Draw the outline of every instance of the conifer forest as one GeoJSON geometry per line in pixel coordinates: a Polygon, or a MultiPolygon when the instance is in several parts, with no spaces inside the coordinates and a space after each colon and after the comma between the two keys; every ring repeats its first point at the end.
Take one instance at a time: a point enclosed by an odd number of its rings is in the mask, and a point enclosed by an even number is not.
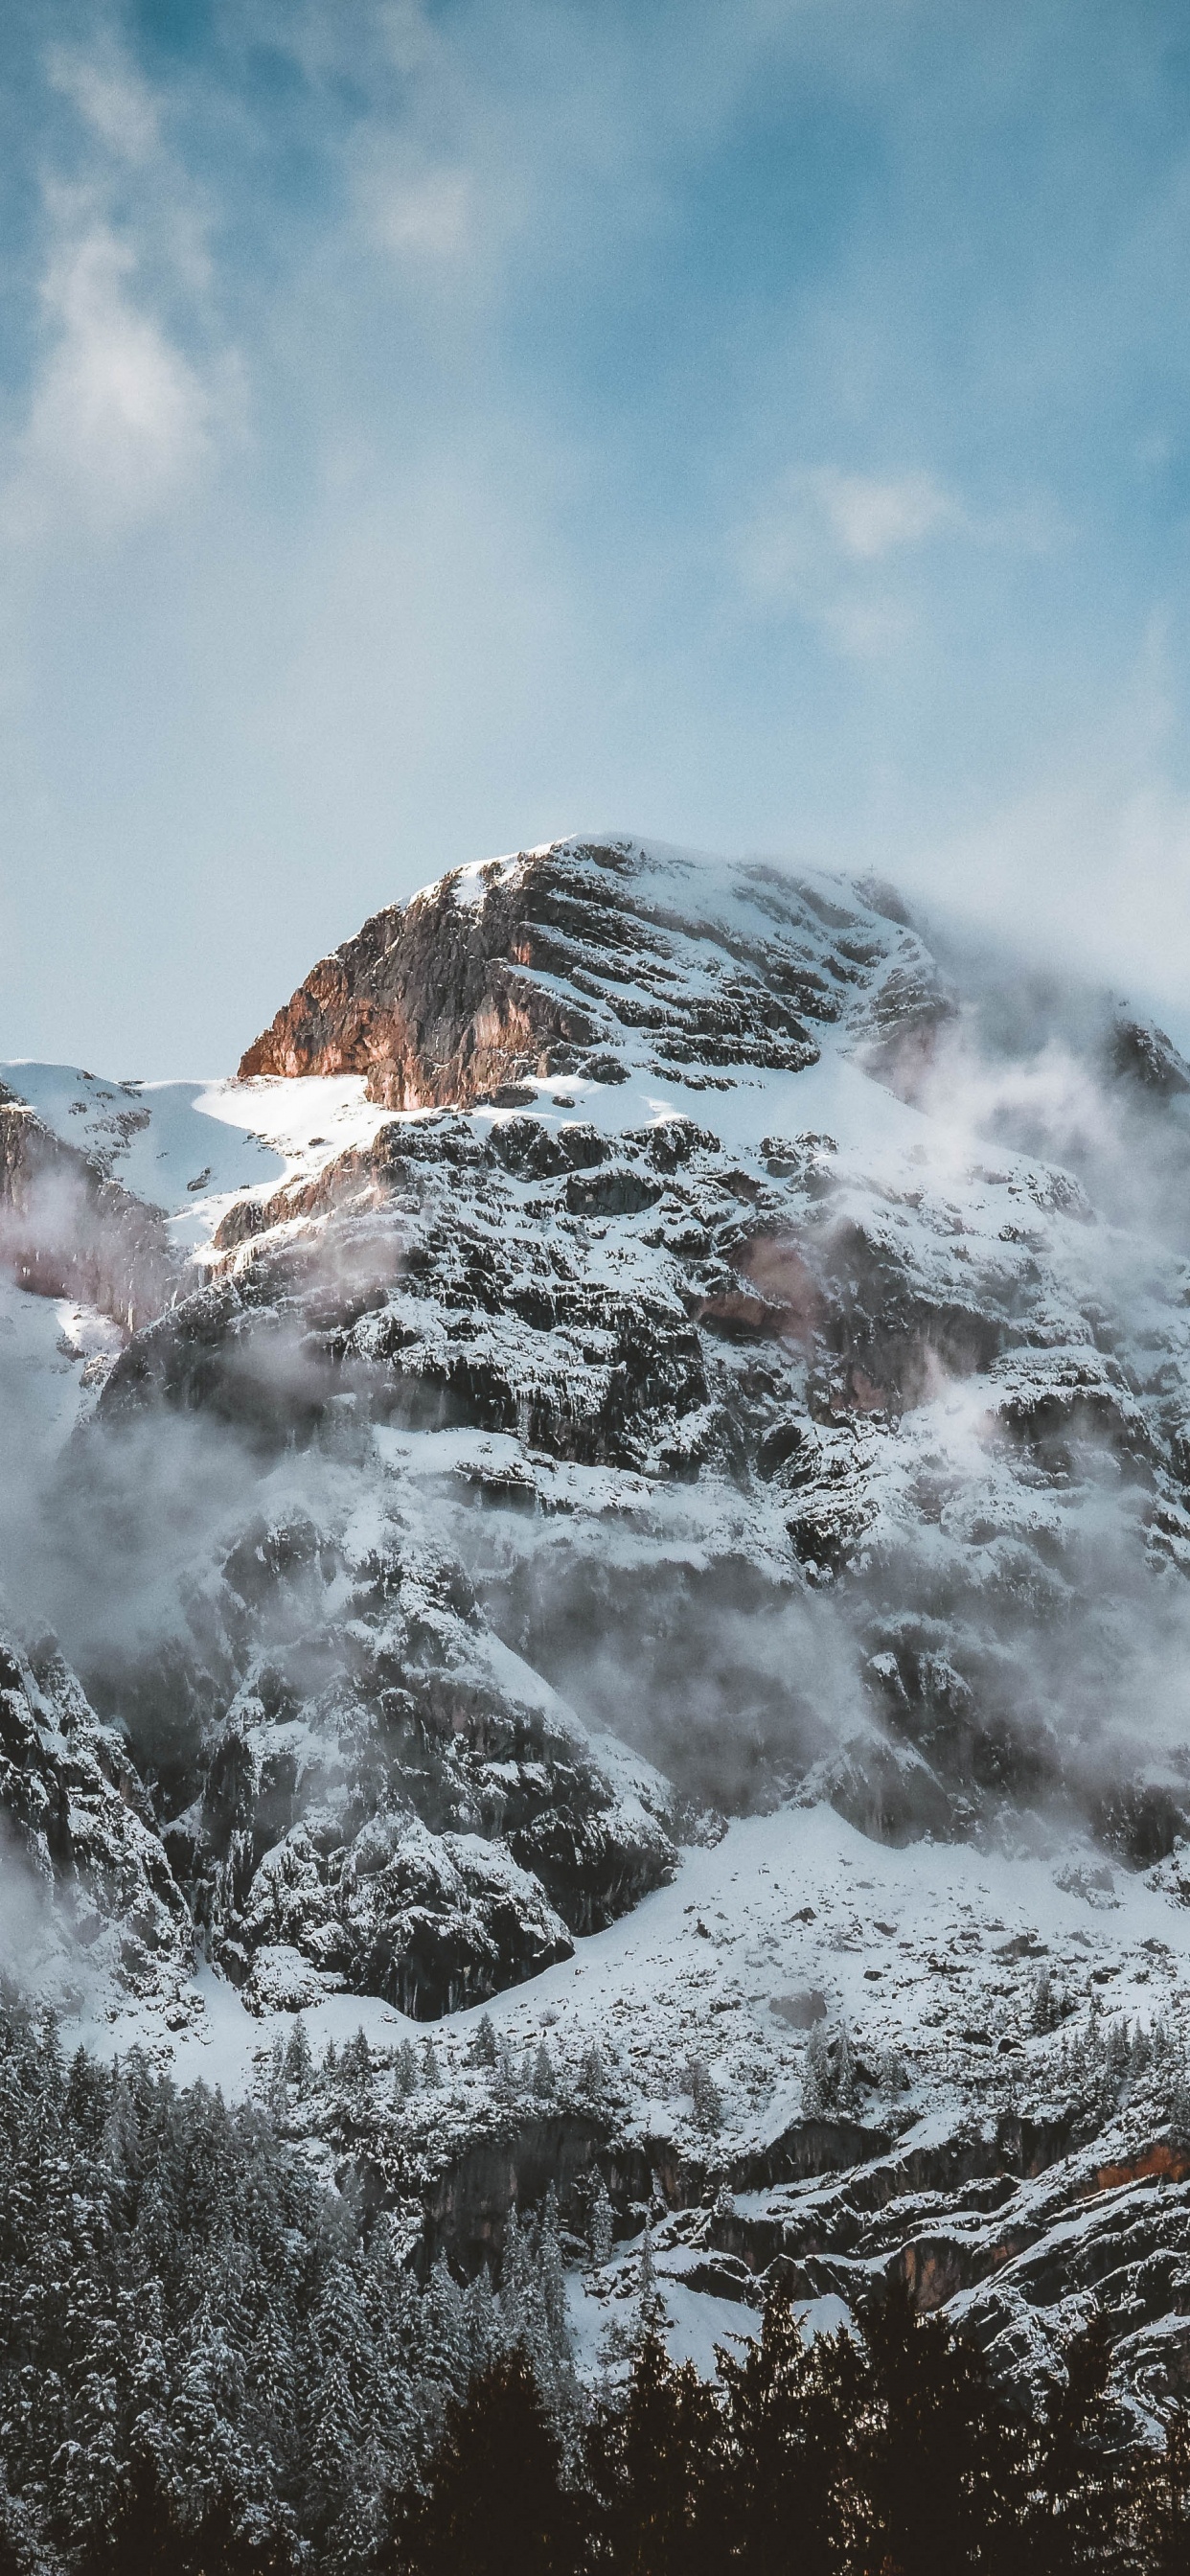
{"type": "MultiPolygon", "coordinates": [[[[1097,2318],[1070,2336],[1060,2368],[1026,2412],[999,2393],[974,2343],[894,2292],[864,2315],[861,2332],[802,2337],[788,2297],[771,2293],[758,2339],[720,2350],[714,2383],[667,2357],[646,2225],[632,2316],[610,2336],[599,2385],[583,2387],[572,2361],[556,2205],[508,2228],[497,2282],[485,2267],[464,2287],[441,2258],[422,2281],[398,2258],[384,2214],[370,2220],[325,2185],[292,2140],[286,2105],[314,2079],[301,2022],[259,2099],[231,2106],[201,2083],[180,2089],[135,2055],[112,2067],[62,2049],[54,2021],[8,1995],[0,2019],[0,2569],[4,2576],[477,2576],[894,2576],[1082,2576],[1164,2576],[1190,2567],[1190,2406],[1170,2410],[1163,2444],[1122,2443],[1108,2384],[1110,2345],[1097,2318]]],[[[591,2194],[592,2260],[606,2252],[607,2198],[591,2194]]]]}

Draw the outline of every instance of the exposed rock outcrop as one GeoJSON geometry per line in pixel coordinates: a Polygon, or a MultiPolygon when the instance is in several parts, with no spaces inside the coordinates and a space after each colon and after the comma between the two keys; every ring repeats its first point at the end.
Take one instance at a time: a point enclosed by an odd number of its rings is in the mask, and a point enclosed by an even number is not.
{"type": "Polygon", "coordinates": [[[90,1158],[64,1142],[4,1085],[0,1085],[0,1258],[22,1286],[39,1295],[69,1296],[94,1306],[131,1331],[152,1318],[177,1294],[185,1276],[185,1263],[172,1249],[162,1216],[105,1175],[90,1158]]]}
{"type": "Polygon", "coordinates": [[[32,1975],[114,1979],[116,1986],[176,2010],[181,1982],[193,1963],[192,1920],[156,1831],[149,1799],[119,1739],[101,1725],[51,1640],[27,1657],[13,1640],[0,1637],[0,1810],[10,1839],[0,1856],[6,1883],[6,1931],[13,1957],[32,1975]]]}
{"type": "MultiPolygon", "coordinates": [[[[815,1061],[818,1047],[803,1023],[836,1020],[843,1002],[887,963],[885,942],[871,932],[862,900],[853,909],[764,866],[737,870],[741,898],[727,909],[708,900],[709,881],[697,865],[665,851],[643,865],[635,844],[569,841],[450,874],[406,906],[377,913],[353,940],[322,961],[241,1061],[240,1074],[366,1073],[370,1097],[398,1109],[473,1102],[530,1076],[564,1075],[583,1068],[595,1078],[613,1079],[621,1067],[605,1050],[642,1035],[666,1066],[756,1064],[796,1071],[815,1061]]],[[[913,1010],[919,1012],[931,963],[908,932],[914,959],[913,1010]]]]}

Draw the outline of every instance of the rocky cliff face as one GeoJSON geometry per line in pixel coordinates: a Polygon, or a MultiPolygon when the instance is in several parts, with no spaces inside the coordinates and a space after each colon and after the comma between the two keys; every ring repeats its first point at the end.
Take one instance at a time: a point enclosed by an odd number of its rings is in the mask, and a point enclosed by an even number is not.
{"type": "Polygon", "coordinates": [[[115,1182],[96,1159],[60,1137],[4,1084],[0,1082],[0,1247],[6,1269],[32,1294],[79,1299],[132,1330],[158,1312],[180,1288],[184,1268],[173,1252],[160,1213],[115,1182]]]}
{"type": "Polygon", "coordinates": [[[0,1809],[7,1832],[3,1848],[5,1927],[11,1952],[23,1967],[61,1975],[92,1992],[106,1980],[152,1999],[176,2027],[190,2012],[182,1991],[194,1960],[191,1918],[162,1848],[148,1799],[119,1738],[102,1726],[51,1640],[27,1653],[12,1639],[0,1638],[0,1809]]]}
{"type": "MultiPolygon", "coordinates": [[[[123,1319],[124,1343],[47,1496],[59,1563],[41,1591],[122,1762],[160,1890],[255,2016],[359,2004],[426,2023],[496,2001],[520,2052],[550,2039],[575,1974],[602,1984],[578,2041],[620,2064],[605,2101],[533,2115],[577,2176],[600,2158],[627,2227],[645,2168],[678,2177],[661,2199],[767,2196],[680,2243],[703,2265],[793,2263],[805,2297],[847,2299],[847,2266],[915,2265],[923,2296],[960,2296],[1060,2234],[1100,2130],[1126,2119],[1111,2170],[1157,2156],[1128,2190],[1180,2195],[1175,2038],[1190,1976],[1182,1849],[1190,1834],[1190,1725],[1182,1700],[1190,1542],[1190,1264],[1178,1214],[1190,1172],[1184,1067],[1161,1033],[1102,1013],[993,1043],[985,1001],[944,978],[895,897],[877,886],[709,864],[627,840],[565,843],[455,873],[324,960],[248,1054],[219,1118],[303,1136],[263,1181],[230,1180],[188,1253],[174,1230],[14,1100],[0,1114],[24,1285],[87,1295],[123,1319]],[[808,1814],[853,1837],[836,1869],[944,1874],[929,1932],[897,1938],[899,1896],[839,1915],[809,1864],[735,1978],[725,1968],[764,1912],[750,1832],[765,1819],[766,1879],[808,1814]],[[835,2086],[830,2150],[869,2178],[783,2214],[771,2194],[814,2179],[764,2164],[819,2085],[835,2086]],[[1002,2141],[1067,2113],[1069,2169],[1029,2240],[995,2216],[1028,2181],[1002,2141]],[[1100,1975],[1129,2034],[1115,2074],[1078,2087],[1055,2053],[1066,2024],[1099,2049],[1100,1975]],[[30,1176],[67,1171],[90,1271],[28,1220],[30,1176]],[[899,2164],[904,2136],[938,2102],[951,2140],[936,2166],[899,2164]],[[1127,2072],[1159,1985],[1165,2092],[1127,2072]],[[671,1974],[638,1991],[635,1947],[663,1920],[671,1974]],[[1048,1960],[1062,2007],[1036,1999],[1048,1960]],[[819,2023],[835,2053],[813,2073],[819,2023]]],[[[446,2230],[454,2166],[488,2115],[466,2092],[416,2167],[446,2230]]],[[[409,2174],[376,2106],[357,2144],[380,2191],[408,2196],[409,2174]]],[[[9,1812],[59,1777],[16,1720],[9,1812]]],[[[516,2197],[516,2158],[500,2146],[492,2192],[516,2197]]]]}
{"type": "Polygon", "coordinates": [[[601,1060],[609,1047],[643,1038],[664,1067],[752,1064],[797,1071],[817,1060],[812,1024],[839,1020],[847,997],[888,976],[887,903],[901,926],[891,1010],[901,1028],[939,1011],[931,966],[893,897],[844,901],[761,866],[738,870],[726,904],[698,864],[671,852],[649,868],[631,844],[575,841],[453,872],[406,906],[376,914],[354,939],[319,964],[241,1061],[240,1076],[363,1073],[370,1097],[396,1109],[469,1104],[502,1085],[579,1073],[606,1080],[601,1060]]]}

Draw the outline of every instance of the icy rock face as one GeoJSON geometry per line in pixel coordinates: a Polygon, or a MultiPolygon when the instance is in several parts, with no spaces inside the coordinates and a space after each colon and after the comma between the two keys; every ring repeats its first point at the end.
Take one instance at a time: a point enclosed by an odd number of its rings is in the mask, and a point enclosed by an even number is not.
{"type": "Polygon", "coordinates": [[[167,1843],[216,1962],[260,2008],[291,1991],[306,2001],[343,1988],[382,1996],[416,2018],[429,2019],[484,1998],[572,1954],[574,1933],[596,1930],[673,1872],[672,1792],[640,1764],[617,1783],[562,1706],[488,1636],[463,1571],[392,1529],[366,1548],[301,1516],[283,1525],[255,1523],[228,1553],[206,1599],[201,1635],[207,1668],[223,1677],[199,1757],[200,1792],[167,1829],[167,1843]],[[229,1678],[240,1683],[223,1711],[229,1678]]]}
{"type": "MultiPolygon", "coordinates": [[[[181,1284],[184,1268],[172,1252],[160,1214],[118,1184],[95,1158],[64,1141],[4,1084],[0,1082],[0,1243],[5,1263],[21,1285],[40,1295],[69,1296],[89,1303],[130,1329],[155,1314],[181,1284]]],[[[134,1121],[138,1113],[131,1105],[124,1114],[134,1121]]]]}
{"type": "Polygon", "coordinates": [[[12,1838],[4,1853],[6,1891],[16,1918],[5,1927],[19,1942],[27,1969],[112,1978],[118,1988],[170,2007],[193,1963],[192,1921],[154,1826],[151,1809],[122,1745],[97,1719],[75,1677],[50,1643],[27,1657],[13,1640],[0,1636],[0,1808],[12,1838]]]}

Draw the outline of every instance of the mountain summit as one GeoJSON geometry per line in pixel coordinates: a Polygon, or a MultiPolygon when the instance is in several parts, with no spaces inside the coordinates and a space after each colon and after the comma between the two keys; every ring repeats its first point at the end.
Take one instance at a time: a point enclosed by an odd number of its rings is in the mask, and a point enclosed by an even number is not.
{"type": "Polygon", "coordinates": [[[797,1072],[818,1059],[813,1024],[837,1022],[858,993],[877,989],[890,973],[930,976],[930,964],[894,896],[825,879],[792,879],[770,866],[706,862],[660,844],[573,839],[451,872],[409,902],[372,916],[357,936],[319,964],[240,1062],[240,1076],[363,1073],[369,1098],[395,1109],[470,1105],[505,1083],[580,1073],[626,1045],[633,1061],[673,1080],[682,1067],[748,1065],[797,1072]]]}

